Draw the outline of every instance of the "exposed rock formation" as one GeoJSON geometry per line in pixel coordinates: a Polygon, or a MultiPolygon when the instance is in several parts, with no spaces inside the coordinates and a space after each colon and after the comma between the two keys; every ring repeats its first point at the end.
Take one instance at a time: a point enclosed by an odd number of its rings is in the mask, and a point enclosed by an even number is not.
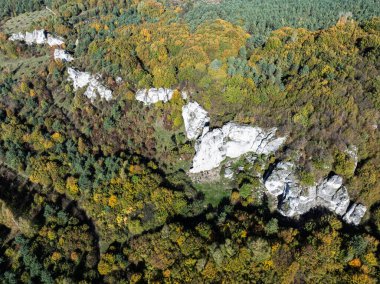
{"type": "Polygon", "coordinates": [[[56,60],[60,60],[64,61],[69,62],[73,61],[74,59],[69,53],[62,49],[55,49],[54,52],[54,59],[56,60]]]}
{"type": "Polygon", "coordinates": [[[356,169],[358,162],[358,149],[355,145],[351,145],[347,148],[346,153],[353,159],[354,163],[354,170],[356,169]]]}
{"type": "Polygon", "coordinates": [[[208,124],[210,120],[208,116],[208,114],[198,103],[194,102],[191,102],[182,107],[182,114],[185,126],[187,137],[190,141],[197,138],[202,134],[204,127],[208,124]]]}
{"type": "Polygon", "coordinates": [[[170,89],[162,88],[152,88],[150,89],[142,89],[137,91],[136,96],[136,100],[143,102],[146,105],[148,105],[156,103],[159,101],[167,102],[172,98],[174,91],[170,89]]]}
{"type": "Polygon", "coordinates": [[[68,72],[69,78],[73,83],[74,90],[77,91],[77,90],[86,86],[89,84],[91,76],[91,74],[86,72],[81,72],[76,70],[72,68],[68,68],[68,72]]]}
{"type": "Polygon", "coordinates": [[[58,37],[54,37],[48,33],[44,30],[34,30],[33,32],[19,33],[12,34],[10,38],[8,39],[11,41],[25,41],[26,45],[39,44],[47,44],[50,46],[55,46],[64,44],[64,42],[62,38],[58,37]]]}
{"type": "Polygon", "coordinates": [[[366,211],[365,206],[359,204],[355,204],[347,211],[350,201],[347,189],[343,184],[343,179],[339,176],[335,175],[325,179],[317,185],[309,186],[302,186],[295,176],[294,171],[294,165],[291,163],[284,162],[278,164],[266,180],[264,184],[267,191],[270,195],[275,196],[279,198],[278,208],[279,212],[285,216],[292,217],[296,217],[301,215],[316,207],[323,207],[341,216],[345,215],[344,220],[349,223],[358,224],[366,211]]]}
{"type": "Polygon", "coordinates": [[[81,88],[88,86],[84,94],[87,97],[92,101],[97,97],[97,93],[102,99],[108,100],[112,99],[112,91],[108,89],[100,83],[100,75],[91,75],[90,73],[78,71],[72,68],[68,68],[68,72],[69,78],[73,83],[74,89],[75,91],[81,88]]]}
{"type": "Polygon", "coordinates": [[[359,225],[361,220],[365,214],[366,212],[366,208],[364,205],[360,204],[353,204],[349,209],[346,214],[343,218],[346,222],[350,224],[359,225]]]}
{"type": "Polygon", "coordinates": [[[343,185],[343,180],[341,176],[334,175],[333,177],[327,178],[320,183],[317,187],[317,196],[315,206],[321,206],[326,208],[332,211],[341,216],[345,214],[350,202],[348,193],[347,189],[343,185]]]}
{"type": "Polygon", "coordinates": [[[234,173],[231,167],[227,167],[226,169],[225,167],[224,176],[225,178],[229,179],[233,179],[234,175],[234,173]]]}
{"type": "Polygon", "coordinates": [[[266,131],[258,127],[253,127],[245,125],[239,125],[235,123],[228,123],[220,129],[216,129],[203,135],[197,142],[195,146],[196,154],[193,160],[193,166],[190,170],[191,173],[197,173],[210,170],[218,167],[222,161],[228,157],[231,158],[236,158],[244,154],[251,152],[258,154],[269,154],[277,150],[282,145],[286,138],[282,137],[277,139],[275,136],[276,129],[273,129],[266,131]]]}
{"type": "Polygon", "coordinates": [[[52,47],[53,46],[59,46],[64,44],[64,40],[60,37],[54,37],[49,34],[47,36],[47,44],[52,47]]]}
{"type": "Polygon", "coordinates": [[[122,77],[116,77],[116,83],[119,84],[123,83],[123,81],[122,77]]]}
{"type": "Polygon", "coordinates": [[[183,100],[187,100],[189,97],[189,95],[187,91],[182,91],[181,94],[181,96],[183,100]]]}
{"type": "Polygon", "coordinates": [[[277,196],[278,196],[284,193],[285,189],[291,186],[294,182],[295,178],[293,174],[293,167],[294,167],[292,163],[284,162],[277,164],[275,169],[272,172],[265,182],[265,186],[270,195],[277,196]]]}

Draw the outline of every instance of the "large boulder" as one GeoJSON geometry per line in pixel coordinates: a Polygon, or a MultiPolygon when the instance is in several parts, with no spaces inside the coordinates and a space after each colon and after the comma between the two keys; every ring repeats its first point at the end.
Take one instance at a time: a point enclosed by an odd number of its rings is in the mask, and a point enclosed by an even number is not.
{"type": "Polygon", "coordinates": [[[52,35],[48,34],[47,37],[46,42],[50,47],[55,46],[60,46],[64,44],[64,40],[60,37],[53,37],[52,35]]]}
{"type": "Polygon", "coordinates": [[[182,116],[184,121],[186,132],[187,137],[190,141],[191,140],[198,138],[202,133],[205,126],[209,123],[210,119],[209,119],[207,111],[202,108],[197,102],[189,102],[189,103],[182,107],[182,116]]]}
{"type": "Polygon", "coordinates": [[[322,206],[334,212],[339,215],[344,215],[346,212],[349,205],[350,201],[347,189],[343,185],[343,178],[337,175],[335,175],[322,181],[317,187],[317,194],[318,198],[317,201],[317,205],[322,206]]]}
{"type": "Polygon", "coordinates": [[[366,212],[366,208],[364,205],[355,203],[356,204],[351,205],[351,206],[343,218],[347,223],[355,225],[359,225],[366,212]]]}
{"type": "Polygon", "coordinates": [[[59,60],[69,62],[73,61],[74,59],[69,53],[62,49],[58,49],[58,48],[54,50],[54,58],[55,60],[59,60]]]}
{"type": "Polygon", "coordinates": [[[298,216],[303,214],[309,211],[316,206],[316,187],[312,186],[308,187],[302,186],[296,183],[292,183],[287,187],[282,196],[279,205],[279,212],[285,216],[292,217],[298,216]]]}
{"type": "Polygon", "coordinates": [[[272,172],[267,178],[264,183],[265,187],[269,194],[276,196],[282,195],[286,190],[286,188],[289,188],[294,183],[295,179],[293,173],[293,169],[294,165],[292,163],[286,162],[282,162],[278,164],[277,164],[275,169],[272,172]]]}

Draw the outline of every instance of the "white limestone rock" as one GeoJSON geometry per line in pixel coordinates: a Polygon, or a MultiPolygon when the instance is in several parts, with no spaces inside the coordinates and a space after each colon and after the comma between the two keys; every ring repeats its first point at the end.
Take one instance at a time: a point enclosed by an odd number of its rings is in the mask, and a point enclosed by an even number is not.
{"type": "Polygon", "coordinates": [[[272,129],[268,132],[258,127],[254,127],[245,125],[239,125],[235,123],[228,123],[220,129],[216,129],[201,136],[196,143],[196,154],[193,160],[193,165],[189,173],[198,173],[219,167],[220,163],[228,157],[231,158],[236,158],[242,155],[250,152],[258,154],[268,154],[278,149],[282,145],[286,138],[275,138],[274,134],[276,130],[272,129]]]}
{"type": "Polygon", "coordinates": [[[167,102],[172,98],[174,92],[172,89],[160,88],[152,88],[150,89],[142,89],[137,91],[136,94],[136,100],[143,102],[146,105],[150,105],[156,103],[160,101],[167,102]]]}
{"type": "Polygon", "coordinates": [[[181,96],[183,100],[187,100],[189,97],[189,95],[187,91],[182,91],[181,94],[181,96]]]}
{"type": "Polygon", "coordinates": [[[46,43],[47,41],[47,43],[50,47],[55,46],[59,46],[64,44],[65,43],[63,39],[64,38],[58,37],[53,37],[52,35],[48,34],[47,37],[46,43]]]}
{"type": "Polygon", "coordinates": [[[266,180],[264,184],[265,188],[267,189],[268,193],[274,196],[278,196],[284,193],[287,187],[289,187],[289,184],[292,184],[294,180],[293,171],[294,164],[287,162],[282,162],[278,164],[277,163],[276,167],[266,180]]]}
{"type": "Polygon", "coordinates": [[[234,173],[232,169],[230,168],[232,167],[227,167],[226,169],[225,167],[224,173],[224,177],[227,179],[233,179],[234,173]]]}
{"type": "Polygon", "coordinates": [[[78,71],[72,68],[68,68],[68,73],[69,77],[68,79],[73,82],[74,89],[75,91],[79,89],[88,86],[84,94],[87,97],[93,102],[98,94],[102,100],[103,99],[108,101],[112,99],[112,91],[105,87],[100,81],[101,79],[99,75],[91,75],[90,73],[78,71]]]}
{"type": "Polygon", "coordinates": [[[307,186],[302,186],[294,174],[294,166],[292,163],[280,162],[275,168],[269,176],[265,179],[264,185],[269,195],[277,197],[279,200],[277,208],[282,215],[289,217],[297,217],[308,212],[310,210],[317,207],[323,207],[341,216],[344,216],[344,220],[349,223],[355,224],[359,224],[361,219],[364,215],[366,210],[365,206],[361,205],[358,207],[352,207],[347,211],[350,201],[348,192],[345,186],[343,186],[343,181],[342,177],[335,175],[325,179],[317,185],[307,186]]]}
{"type": "Polygon", "coordinates": [[[350,202],[348,192],[346,187],[342,186],[343,182],[342,177],[335,175],[331,177],[324,180],[318,185],[317,190],[317,194],[318,198],[317,201],[317,205],[322,206],[339,215],[344,215],[348,207],[350,202]]]}
{"type": "Polygon", "coordinates": [[[285,216],[292,217],[305,213],[315,206],[316,198],[316,190],[315,186],[311,187],[305,187],[300,185],[294,174],[294,170],[295,166],[289,162],[280,162],[265,181],[264,185],[267,191],[271,196],[280,197],[280,202],[278,205],[278,209],[281,214],[285,216]]]}
{"type": "Polygon", "coordinates": [[[221,129],[216,129],[207,133],[198,140],[195,146],[196,154],[193,160],[193,166],[190,170],[190,173],[199,173],[204,171],[208,171],[218,167],[222,161],[226,158],[226,155],[224,147],[224,137],[223,133],[221,129]]]}
{"type": "Polygon", "coordinates": [[[350,224],[356,225],[356,226],[360,224],[361,219],[363,218],[365,214],[367,209],[366,208],[364,205],[355,203],[349,209],[343,218],[343,220],[350,224]]]}
{"type": "Polygon", "coordinates": [[[96,76],[92,76],[90,81],[89,86],[86,91],[85,94],[89,99],[93,100],[96,98],[96,94],[99,94],[100,98],[108,101],[112,99],[112,91],[110,90],[100,83],[101,78],[100,75],[94,75],[96,76]]]}
{"type": "Polygon", "coordinates": [[[298,216],[303,214],[315,207],[316,203],[316,186],[304,187],[296,183],[289,183],[282,197],[282,199],[279,205],[279,212],[285,216],[292,217],[298,216]]]}
{"type": "Polygon", "coordinates": [[[54,52],[54,58],[55,60],[59,60],[69,62],[73,61],[74,59],[69,53],[62,49],[55,49],[54,52]]]}
{"type": "Polygon", "coordinates": [[[47,44],[50,46],[57,46],[62,45],[64,44],[64,40],[62,38],[58,37],[54,37],[50,34],[45,31],[46,30],[35,30],[32,32],[21,33],[16,33],[12,34],[9,38],[10,41],[25,41],[26,45],[39,44],[37,45],[47,44]]]}
{"type": "Polygon", "coordinates": [[[11,41],[24,41],[25,39],[25,34],[20,32],[19,33],[15,33],[10,36],[8,40],[11,41]]]}
{"type": "Polygon", "coordinates": [[[36,30],[32,32],[26,32],[25,37],[25,41],[27,45],[37,44],[42,45],[40,44],[45,44],[46,40],[46,35],[45,30],[36,30]]]}
{"type": "Polygon", "coordinates": [[[77,90],[86,86],[89,84],[91,78],[91,74],[86,72],[81,72],[76,70],[72,68],[68,68],[68,72],[69,78],[73,83],[74,90],[77,91],[77,90]]]}
{"type": "Polygon", "coordinates": [[[187,137],[189,140],[193,140],[199,137],[202,133],[205,126],[209,123],[210,119],[209,119],[207,111],[202,108],[197,102],[191,102],[182,107],[182,116],[184,121],[186,132],[187,137]]]}
{"type": "Polygon", "coordinates": [[[119,84],[123,83],[123,81],[122,77],[116,77],[116,83],[119,84]]]}

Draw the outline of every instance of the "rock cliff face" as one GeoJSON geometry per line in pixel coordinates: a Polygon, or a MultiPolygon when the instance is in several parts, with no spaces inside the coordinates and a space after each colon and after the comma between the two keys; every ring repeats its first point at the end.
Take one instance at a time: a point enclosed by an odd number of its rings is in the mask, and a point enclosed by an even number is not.
{"type": "Polygon", "coordinates": [[[208,116],[208,114],[198,103],[194,102],[191,102],[182,107],[182,114],[185,126],[187,138],[190,140],[193,140],[197,138],[202,134],[204,127],[208,124],[210,120],[208,116]]]}
{"type": "Polygon", "coordinates": [[[258,127],[253,127],[245,125],[239,125],[235,123],[228,123],[219,129],[215,129],[199,138],[195,146],[196,154],[193,160],[193,166],[190,172],[193,173],[197,173],[210,170],[218,167],[222,161],[228,157],[231,158],[236,158],[242,155],[250,152],[258,154],[269,154],[277,150],[282,145],[286,138],[282,137],[277,139],[275,136],[276,129],[273,129],[266,131],[258,127]]]}
{"type": "Polygon", "coordinates": [[[73,61],[74,59],[71,55],[64,50],[62,49],[55,49],[54,52],[54,58],[55,60],[59,60],[69,62],[73,61]]]}
{"type": "Polygon", "coordinates": [[[68,68],[68,73],[69,77],[68,79],[73,82],[73,86],[75,91],[79,89],[88,86],[84,94],[87,97],[93,102],[98,94],[102,100],[103,99],[108,101],[112,99],[112,91],[108,89],[100,83],[100,75],[91,75],[90,73],[78,71],[72,68],[68,68]]]}
{"type": "Polygon", "coordinates": [[[283,163],[279,163],[265,181],[264,185],[268,193],[273,196],[278,197],[278,211],[283,215],[289,217],[296,217],[301,215],[316,207],[323,207],[343,217],[346,222],[358,225],[366,210],[365,206],[358,204],[353,204],[347,212],[350,201],[347,189],[343,184],[343,179],[339,176],[335,175],[325,179],[317,185],[309,186],[302,186],[295,176],[294,171],[295,166],[291,163],[283,163]]]}
{"type": "Polygon", "coordinates": [[[37,44],[41,45],[42,44],[47,44],[50,46],[57,46],[62,45],[64,44],[64,40],[62,38],[58,37],[54,37],[50,34],[48,33],[44,30],[36,30],[32,32],[21,33],[18,33],[12,34],[10,38],[8,39],[11,41],[24,41],[28,45],[37,44]]]}
{"type": "Polygon", "coordinates": [[[146,89],[138,90],[136,93],[136,100],[143,102],[146,105],[150,105],[158,102],[159,101],[168,102],[172,97],[174,92],[172,89],[160,88],[152,88],[150,89],[146,89]]]}

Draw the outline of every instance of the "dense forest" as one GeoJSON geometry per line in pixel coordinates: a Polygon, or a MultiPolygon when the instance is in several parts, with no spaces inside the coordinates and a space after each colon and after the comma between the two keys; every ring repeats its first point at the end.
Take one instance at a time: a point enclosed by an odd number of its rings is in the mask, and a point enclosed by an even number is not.
{"type": "Polygon", "coordinates": [[[378,129],[380,116],[380,7],[376,0],[348,1],[261,1],[89,0],[71,0],[29,1],[0,1],[0,283],[339,283],[376,283],[380,277],[379,261],[380,219],[380,134],[378,129]],[[186,102],[180,93],[184,90],[206,109],[210,117],[210,128],[217,128],[231,121],[268,128],[277,126],[279,135],[287,137],[285,144],[277,153],[257,156],[253,163],[241,158],[234,161],[233,167],[239,171],[235,179],[201,182],[188,174],[194,155],[195,142],[186,139],[182,108],[186,102]],[[271,200],[264,194],[261,179],[278,161],[297,161],[296,175],[303,185],[311,185],[333,173],[342,176],[352,199],[365,205],[368,209],[359,227],[347,224],[340,217],[319,207],[296,219],[286,218],[271,208],[271,200]],[[99,75],[114,95],[111,101],[87,99],[82,88],[76,91],[66,75],[69,63],[53,59],[54,49],[45,45],[28,45],[22,41],[9,41],[11,33],[37,30],[42,29],[65,39],[64,49],[75,58],[74,67],[99,75]],[[173,99],[147,107],[136,100],[134,95],[140,88],[173,88],[173,99]],[[355,159],[348,153],[353,146],[358,150],[355,159]]]}

